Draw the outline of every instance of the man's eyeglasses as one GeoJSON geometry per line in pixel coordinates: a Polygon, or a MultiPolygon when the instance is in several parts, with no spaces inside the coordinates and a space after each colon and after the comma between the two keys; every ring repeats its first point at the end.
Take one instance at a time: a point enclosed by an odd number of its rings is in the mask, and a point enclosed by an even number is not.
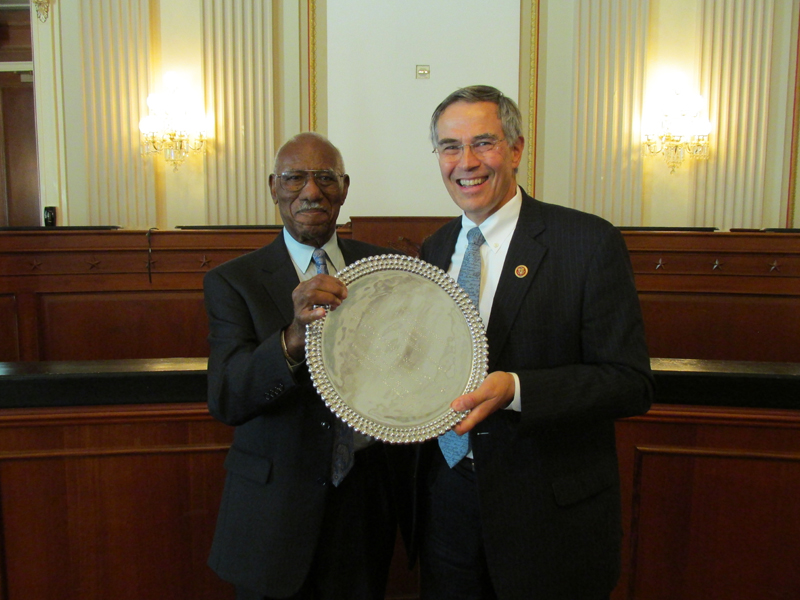
{"type": "Polygon", "coordinates": [[[287,171],[280,174],[276,175],[282,188],[288,192],[298,192],[303,189],[312,175],[313,175],[316,185],[321,189],[329,189],[339,184],[339,179],[344,177],[344,175],[331,170],[295,170],[293,171],[287,171]]]}
{"type": "Polygon", "coordinates": [[[469,147],[475,155],[480,156],[490,153],[496,149],[497,145],[506,139],[485,138],[468,144],[443,143],[432,152],[438,154],[441,159],[450,160],[456,160],[461,158],[465,147],[469,147]]]}

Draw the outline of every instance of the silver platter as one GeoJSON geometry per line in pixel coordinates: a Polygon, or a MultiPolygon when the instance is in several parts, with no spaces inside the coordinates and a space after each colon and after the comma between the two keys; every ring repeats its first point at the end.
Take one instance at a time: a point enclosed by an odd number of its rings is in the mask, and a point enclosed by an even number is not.
{"type": "Polygon", "coordinates": [[[306,327],[306,356],[311,376],[318,393],[337,416],[360,433],[391,443],[421,442],[439,436],[457,424],[468,412],[454,412],[449,405],[457,397],[478,387],[486,376],[488,365],[488,349],[484,327],[478,312],[463,289],[444,271],[420,259],[401,255],[380,255],[357,261],[335,275],[348,287],[348,298],[336,309],[306,327]]]}

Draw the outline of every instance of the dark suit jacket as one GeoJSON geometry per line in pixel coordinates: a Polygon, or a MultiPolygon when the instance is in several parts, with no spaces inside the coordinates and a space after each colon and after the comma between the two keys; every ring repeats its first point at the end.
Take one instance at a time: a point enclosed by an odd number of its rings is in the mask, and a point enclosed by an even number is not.
{"type": "MultiPolygon", "coordinates": [[[[499,281],[488,325],[489,371],[516,372],[520,378],[522,411],[500,410],[478,425],[471,435],[477,477],[485,548],[492,578],[501,599],[532,598],[572,600],[609,594],[618,579],[621,534],[619,480],[615,443],[614,419],[645,413],[652,402],[652,382],[639,305],[626,245],[618,229],[596,216],[534,200],[523,192],[522,208],[499,281]],[[517,266],[527,266],[527,276],[515,276],[517,266]]],[[[460,217],[443,227],[423,244],[421,258],[447,271],[461,225],[460,217]]],[[[439,451],[434,442],[423,448],[419,481],[425,481],[426,453],[439,451]]]]}
{"type": "MultiPolygon", "coordinates": [[[[331,468],[334,416],[314,390],[305,365],[293,375],[286,363],[280,341],[280,331],[293,320],[292,290],[300,283],[281,234],[272,244],[209,270],[204,280],[205,301],[210,325],[210,355],[208,367],[209,408],[215,419],[236,426],[233,443],[224,465],[228,472],[209,563],[220,577],[239,586],[270,596],[283,597],[296,592],[305,579],[318,543],[331,468]]],[[[386,253],[385,249],[355,241],[338,239],[346,264],[371,255],[386,253]]]]}

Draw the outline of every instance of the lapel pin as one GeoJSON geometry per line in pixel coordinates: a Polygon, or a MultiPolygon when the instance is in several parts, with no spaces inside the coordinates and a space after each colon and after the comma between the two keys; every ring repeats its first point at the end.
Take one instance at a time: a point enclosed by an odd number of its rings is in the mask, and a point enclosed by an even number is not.
{"type": "Polygon", "coordinates": [[[515,270],[515,274],[517,278],[523,278],[527,276],[528,272],[528,268],[524,265],[518,265],[515,270]]]}

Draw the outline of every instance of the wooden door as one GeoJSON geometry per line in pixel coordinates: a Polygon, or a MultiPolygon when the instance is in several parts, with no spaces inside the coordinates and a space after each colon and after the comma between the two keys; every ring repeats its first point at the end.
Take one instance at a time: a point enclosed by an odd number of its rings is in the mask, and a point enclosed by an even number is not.
{"type": "Polygon", "coordinates": [[[0,168],[0,226],[37,226],[41,224],[39,200],[33,83],[22,81],[22,74],[14,73],[0,73],[0,118],[2,122],[0,129],[0,152],[2,159],[0,168]]]}
{"type": "MultiPolygon", "coordinates": [[[[0,226],[37,226],[41,224],[38,182],[38,170],[36,144],[33,78],[31,72],[0,72],[0,226]]],[[[32,63],[32,50],[30,24],[30,14],[28,10],[1,10],[0,15],[0,62],[32,63]]]]}

